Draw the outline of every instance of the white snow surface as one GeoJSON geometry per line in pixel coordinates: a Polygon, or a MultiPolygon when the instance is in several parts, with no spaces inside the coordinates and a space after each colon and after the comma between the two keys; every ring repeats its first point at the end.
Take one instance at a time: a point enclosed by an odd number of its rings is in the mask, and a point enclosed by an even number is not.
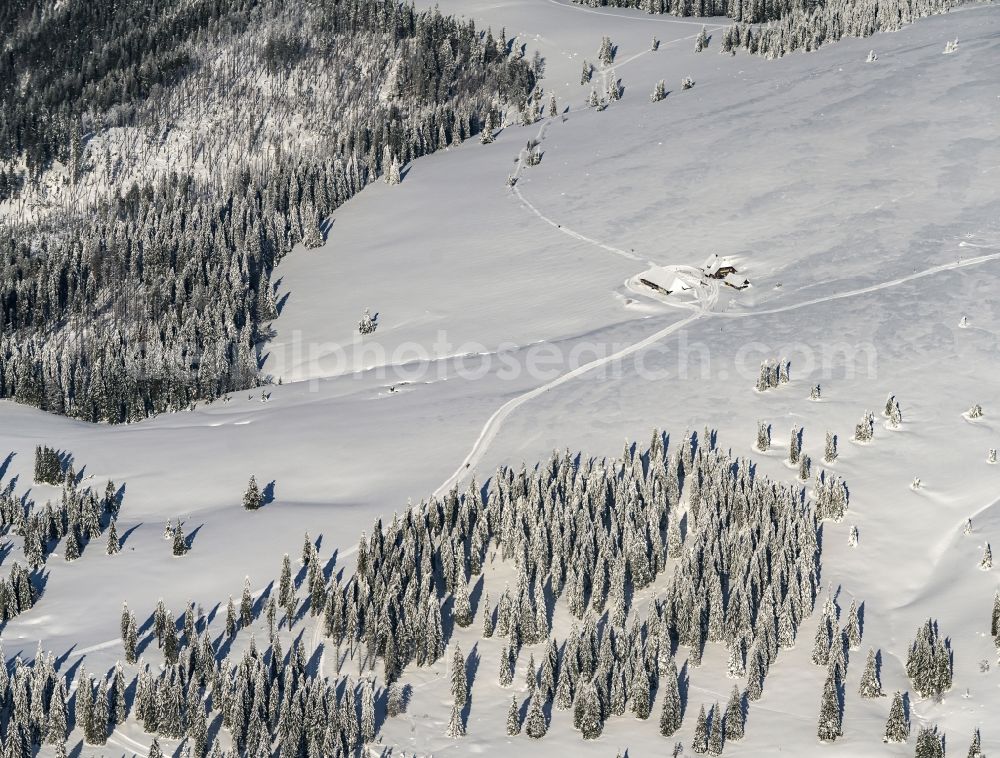
{"type": "MultiPolygon", "coordinates": [[[[865,652],[854,652],[847,671],[844,736],[830,747],[815,740],[824,671],[808,662],[815,617],[804,622],[796,649],[782,653],[748,715],[746,740],[726,747],[726,755],[912,755],[918,724],[938,724],[953,755],[963,751],[978,725],[986,754],[1000,752],[1000,677],[988,622],[999,569],[978,570],[984,544],[1000,540],[1000,468],[987,465],[987,450],[1000,446],[1000,298],[1000,8],[976,5],[869,40],[848,40],[776,61],[718,54],[720,22],[704,21],[714,38],[706,52],[693,52],[701,21],[574,6],[562,0],[441,0],[439,6],[506,32],[546,57],[546,81],[568,112],[529,127],[507,127],[492,146],[475,141],[414,162],[399,186],[373,185],[336,212],[326,246],[292,252],[278,268],[279,296],[287,296],[264,367],[281,385],[232,394],[231,399],[123,427],[94,426],[0,402],[0,453],[15,453],[4,477],[41,504],[59,492],[30,482],[36,443],[70,450],[93,487],[124,483],[123,553],[111,558],[95,543],[73,564],[51,556],[41,601],[2,630],[7,656],[41,646],[102,673],[123,655],[117,636],[122,601],[144,622],[159,596],[176,612],[192,599],[209,611],[240,595],[245,574],[256,591],[277,578],[284,552],[297,558],[306,530],[347,570],[360,533],[375,521],[474,475],[482,483],[498,465],[534,464],[558,448],[614,457],[627,439],[647,444],[652,430],[719,429],[719,442],[775,479],[795,477],[786,460],[789,429],[800,424],[813,465],[844,476],[852,493],[846,520],[823,528],[823,581],[840,590],[839,605],[864,601],[864,645],[882,649],[885,692],[910,689],[902,662],[919,623],[933,616],[954,646],[955,685],[939,703],[911,697],[912,736],[906,746],[881,744],[890,698],[866,702],[856,694],[865,652]],[[578,85],[583,58],[594,60],[603,34],[613,38],[625,96],[602,112],[584,107],[589,88],[578,85]],[[741,292],[700,277],[700,264],[712,253],[734,259],[755,285],[741,292]],[[692,285],[695,296],[672,300],[633,285],[653,266],[692,285]],[[762,359],[790,359],[792,381],[764,394],[752,389],[762,359]],[[162,535],[164,521],[180,517],[195,534],[191,553],[175,559],[162,535]],[[274,501],[254,514],[241,509],[241,495],[250,474],[274,486],[274,501]],[[874,441],[862,446],[848,440],[868,409],[878,416],[874,441]],[[880,414],[889,393],[897,395],[905,418],[900,429],[889,429],[880,414]],[[774,447],[764,455],[752,448],[759,419],[774,425],[774,447]],[[825,431],[840,435],[840,457],[831,467],[821,463],[825,431]],[[365,306],[379,314],[377,332],[361,341],[356,324],[365,306]],[[540,138],[538,166],[514,165],[531,138],[540,138]],[[647,95],[665,78],[670,96],[654,104],[647,95]],[[976,402],[986,415],[972,424],[961,415],[976,402]],[[963,40],[955,55],[940,55],[945,40],[963,40]],[[847,546],[851,524],[859,527],[859,546],[847,546]],[[814,384],[823,387],[819,403],[808,400],[814,384]],[[681,92],[685,75],[698,83],[681,92]]],[[[403,675],[415,689],[408,713],[383,725],[382,745],[420,754],[669,754],[676,740],[689,748],[698,706],[728,699],[724,648],[711,644],[691,680],[684,728],[670,741],[657,734],[658,699],[648,722],[613,716],[597,742],[584,742],[561,710],[542,741],[504,735],[510,691],[496,684],[501,640],[481,640],[479,621],[453,638],[479,657],[466,738],[450,740],[447,661],[403,675]]],[[[150,737],[129,721],[103,751],[84,746],[82,755],[144,753],[150,737]]],[[[486,587],[495,600],[512,573],[497,560],[486,568],[486,587]]],[[[314,652],[323,643],[308,619],[295,628],[314,652]]],[[[569,616],[560,606],[554,634],[565,637],[569,616]]],[[[336,668],[324,653],[318,662],[330,676],[336,668]]],[[[513,688],[523,687],[524,651],[513,688]]],[[[6,561],[22,560],[19,539],[6,561]]]]}

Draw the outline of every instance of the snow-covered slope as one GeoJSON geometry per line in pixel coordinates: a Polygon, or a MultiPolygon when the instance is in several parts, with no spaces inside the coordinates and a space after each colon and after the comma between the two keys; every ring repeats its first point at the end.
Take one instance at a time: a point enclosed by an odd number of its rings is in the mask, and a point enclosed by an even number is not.
{"type": "MultiPolygon", "coordinates": [[[[989,621],[996,575],[977,568],[984,546],[1000,537],[999,467],[987,464],[988,449],[1000,447],[996,280],[1000,265],[1000,11],[980,5],[867,40],[851,40],[776,61],[692,51],[700,23],[634,13],[585,9],[555,0],[448,0],[441,5],[513,34],[547,58],[547,81],[566,113],[527,127],[508,127],[491,146],[472,141],[413,163],[399,186],[373,185],[336,212],[327,245],[290,254],[275,273],[284,302],[264,368],[283,383],[200,408],[128,426],[89,426],[7,403],[0,405],[1,451],[16,453],[5,474],[39,503],[59,493],[30,483],[33,448],[40,442],[68,450],[98,488],[110,477],[127,488],[118,532],[127,534],[121,555],[108,558],[95,544],[76,562],[49,559],[45,592],[36,607],[5,626],[6,654],[43,647],[102,672],[121,656],[117,615],[124,600],[144,619],[160,596],[175,611],[192,599],[209,611],[241,591],[245,574],[256,591],[277,577],[283,553],[298,554],[304,532],[323,537],[319,553],[350,570],[350,551],[371,523],[475,473],[481,483],[498,466],[543,461],[554,448],[617,456],[625,440],[647,440],[652,430],[719,429],[719,443],[775,479],[792,480],[796,472],[784,461],[791,427],[802,426],[806,453],[850,483],[851,505],[844,523],[823,526],[823,583],[865,603],[864,643],[882,650],[884,689],[909,689],[902,663],[918,625],[932,615],[953,642],[956,686],[938,703],[910,697],[912,723],[939,724],[954,754],[980,726],[986,754],[1000,747],[992,716],[1000,706],[989,621]],[[612,36],[625,96],[602,112],[584,107],[590,88],[578,85],[583,57],[594,61],[602,34],[612,36]],[[663,296],[634,280],[653,265],[671,267],[697,294],[663,296]],[[696,271],[711,252],[729,257],[752,286],[739,291],[696,271]],[[753,390],[762,359],[790,359],[792,381],[764,394],[753,390]],[[242,510],[240,498],[250,474],[274,485],[274,501],[254,514],[242,510]],[[174,559],[162,523],[180,517],[195,534],[191,553],[174,559]],[[875,439],[865,445],[849,440],[868,409],[877,412],[875,439]],[[902,404],[903,425],[891,430],[879,414],[890,392],[902,404]],[[774,446],[766,455],[752,449],[759,420],[773,425],[774,446]],[[379,314],[376,334],[359,340],[356,322],[365,306],[379,314]],[[840,457],[830,467],[820,462],[827,430],[840,436],[840,457]],[[516,167],[528,140],[539,139],[540,165],[516,167]],[[662,103],[648,100],[659,78],[671,92],[662,103]],[[982,403],[985,418],[969,422],[962,413],[982,403]],[[942,56],[945,42],[958,37],[958,52],[942,56]],[[848,547],[850,525],[859,527],[859,545],[848,547]]],[[[382,744],[421,754],[509,753],[668,754],[675,742],[658,736],[655,719],[611,718],[597,743],[583,743],[567,712],[554,711],[550,733],[540,742],[504,735],[511,690],[496,684],[501,640],[479,640],[479,621],[454,639],[479,655],[466,738],[444,737],[451,709],[445,662],[403,675],[415,688],[408,714],[384,725],[382,744]]],[[[910,755],[914,745],[884,746],[880,739],[890,703],[857,696],[863,651],[848,664],[843,740],[821,747],[815,736],[824,671],[808,662],[815,619],[809,619],[794,650],[783,653],[749,715],[746,740],[725,750],[733,755],[910,755]]],[[[698,705],[728,698],[725,650],[710,645],[703,666],[692,671],[688,716],[676,739],[689,746],[698,705]]],[[[150,739],[130,722],[112,740],[116,751],[139,751],[150,739]]],[[[514,574],[498,560],[486,569],[486,587],[495,598],[514,574]]],[[[555,635],[565,636],[570,617],[556,613],[555,635]]],[[[308,621],[293,631],[321,645],[308,621]]]]}

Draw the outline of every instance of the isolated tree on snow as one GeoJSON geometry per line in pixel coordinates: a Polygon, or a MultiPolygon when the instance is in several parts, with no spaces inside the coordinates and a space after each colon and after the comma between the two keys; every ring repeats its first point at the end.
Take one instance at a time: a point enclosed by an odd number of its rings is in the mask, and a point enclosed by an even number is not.
{"type": "Polygon", "coordinates": [[[603,36],[598,55],[598,60],[607,67],[613,62],[614,56],[614,47],[609,36],[603,36]]]}
{"type": "Polygon", "coordinates": [[[548,114],[550,117],[554,117],[558,115],[558,107],[556,95],[553,91],[550,95],[548,107],[548,114]]]}
{"type": "Polygon", "coordinates": [[[706,29],[703,25],[696,39],[695,48],[695,52],[702,52],[708,45],[708,38],[706,29]]]}
{"type": "Polygon", "coordinates": [[[451,682],[451,691],[454,704],[460,707],[464,707],[468,700],[468,685],[465,660],[460,648],[456,643],[452,661],[451,682]]]}
{"type": "Polygon", "coordinates": [[[979,565],[980,569],[984,571],[992,568],[992,556],[990,544],[988,542],[985,547],[984,553],[979,565]]]}
{"type": "Polygon", "coordinates": [[[832,463],[836,460],[838,454],[837,449],[837,438],[833,433],[828,431],[826,434],[826,438],[824,460],[827,464],[832,463]]]}
{"type": "Polygon", "coordinates": [[[800,427],[794,426],[791,432],[789,451],[789,463],[794,464],[798,464],[801,453],[802,439],[802,431],[800,427]]]}
{"type": "Polygon", "coordinates": [[[150,746],[148,753],[148,758],[164,758],[164,755],[159,745],[158,740],[154,737],[150,746]]]}
{"type": "Polygon", "coordinates": [[[120,541],[116,526],[116,519],[112,519],[109,526],[106,553],[109,555],[114,555],[120,552],[120,541]]]}
{"type": "Polygon", "coordinates": [[[910,731],[909,723],[906,717],[902,693],[897,690],[894,694],[884,734],[883,741],[889,743],[902,743],[906,741],[909,735],[910,731]]]}
{"type": "Polygon", "coordinates": [[[879,698],[883,696],[881,685],[879,678],[878,672],[876,651],[871,647],[868,652],[864,671],[862,675],[859,687],[859,692],[862,697],[867,698],[879,698]]]}
{"type": "Polygon", "coordinates": [[[494,143],[494,129],[495,131],[494,116],[491,108],[487,112],[484,124],[480,136],[480,142],[484,145],[494,143]]]}
{"type": "Polygon", "coordinates": [[[696,82],[690,76],[682,78],[682,90],[687,90],[693,88],[696,82]]]}
{"type": "Polygon", "coordinates": [[[981,740],[979,728],[978,728],[974,730],[973,738],[967,754],[967,758],[983,758],[983,754],[981,750],[981,740]]]}
{"type": "Polygon", "coordinates": [[[243,507],[248,510],[257,510],[261,505],[261,494],[257,483],[255,477],[251,475],[243,500],[243,507]]]}
{"type": "Polygon", "coordinates": [[[373,334],[377,327],[377,323],[371,314],[369,309],[365,308],[359,322],[358,329],[361,335],[373,334]]]}
{"type": "Polygon", "coordinates": [[[188,551],[188,547],[183,530],[182,523],[178,520],[173,532],[173,536],[172,551],[174,556],[184,556],[188,551]]]}
{"type": "Polygon", "coordinates": [[[808,481],[810,477],[811,465],[811,459],[809,455],[802,453],[799,459],[799,465],[798,478],[802,481],[808,481]]]}
{"type": "Polygon", "coordinates": [[[593,74],[593,66],[588,61],[584,60],[580,84],[585,85],[591,82],[593,74]]]}
{"type": "Polygon", "coordinates": [[[832,742],[842,735],[842,715],[840,705],[837,680],[832,671],[828,675],[824,687],[821,702],[817,737],[823,742],[832,742]]]}
{"type": "Polygon", "coordinates": [[[510,706],[508,710],[506,731],[508,735],[513,736],[519,734],[521,730],[520,713],[520,707],[516,695],[512,695],[510,706]]]}
{"type": "Polygon", "coordinates": [[[762,452],[766,452],[769,450],[771,443],[771,430],[770,425],[765,422],[758,422],[758,429],[756,446],[758,451],[762,452]]]}
{"type": "Polygon", "coordinates": [[[621,88],[618,79],[613,69],[611,71],[608,78],[609,81],[608,86],[608,99],[612,102],[619,101],[621,97],[621,88]]]}
{"type": "Polygon", "coordinates": [[[726,741],[737,741],[743,738],[745,729],[745,720],[742,707],[742,702],[738,688],[734,685],[732,691],[724,716],[725,732],[725,737],[726,741]]]}
{"type": "Polygon", "coordinates": [[[664,100],[667,95],[665,85],[665,81],[661,79],[656,85],[650,97],[652,102],[658,102],[664,100]]]}

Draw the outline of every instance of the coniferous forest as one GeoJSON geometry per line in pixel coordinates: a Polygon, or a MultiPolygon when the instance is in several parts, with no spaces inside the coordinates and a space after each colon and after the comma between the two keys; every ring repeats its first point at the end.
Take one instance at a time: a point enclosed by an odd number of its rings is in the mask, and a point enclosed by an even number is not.
{"type": "Polygon", "coordinates": [[[138,2],[17,0],[0,8],[0,201],[0,396],[90,421],[128,422],[256,384],[260,346],[278,309],[270,273],[294,244],[320,245],[322,219],[378,176],[499,122],[505,107],[521,108],[535,84],[539,62],[526,60],[510,41],[465,22],[390,0],[329,0],[287,3],[259,0],[138,2]]]}

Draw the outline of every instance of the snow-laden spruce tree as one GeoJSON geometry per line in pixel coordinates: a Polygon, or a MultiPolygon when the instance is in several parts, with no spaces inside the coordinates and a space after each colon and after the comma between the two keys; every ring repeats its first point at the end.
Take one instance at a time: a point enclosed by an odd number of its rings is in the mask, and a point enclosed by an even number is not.
{"type": "Polygon", "coordinates": [[[666,98],[666,94],[665,81],[661,79],[657,83],[650,97],[652,102],[659,102],[666,98]]]}
{"type": "Polygon", "coordinates": [[[978,728],[974,730],[973,737],[967,754],[967,758],[984,758],[981,748],[981,738],[979,729],[978,728]]]}
{"type": "Polygon", "coordinates": [[[593,65],[586,60],[584,60],[580,84],[585,85],[591,82],[593,74],[593,65]]]}
{"type": "Polygon", "coordinates": [[[802,454],[802,428],[798,426],[793,426],[792,431],[791,438],[788,443],[788,462],[794,466],[799,462],[799,458],[802,454]]]}
{"type": "Polygon", "coordinates": [[[446,731],[446,736],[453,739],[457,738],[464,737],[466,733],[459,706],[453,704],[449,725],[446,731]]]}
{"type": "Polygon", "coordinates": [[[510,705],[508,709],[506,727],[506,731],[509,736],[514,736],[520,733],[521,729],[520,712],[520,705],[516,695],[512,695],[510,705]]]}
{"type": "Polygon", "coordinates": [[[474,615],[472,611],[470,600],[468,585],[464,578],[460,578],[457,582],[453,612],[453,619],[456,625],[460,627],[465,628],[471,625],[474,619],[474,615]]]}
{"type": "Polygon", "coordinates": [[[798,479],[804,482],[809,480],[811,473],[811,457],[807,454],[800,454],[798,469],[798,479]]]}
{"type": "Polygon", "coordinates": [[[651,51],[655,52],[659,49],[660,43],[659,39],[654,36],[651,42],[651,51]]]}
{"type": "Polygon", "coordinates": [[[771,427],[767,422],[759,421],[758,426],[757,434],[756,449],[761,452],[766,452],[769,450],[771,442],[771,427]]]}
{"type": "Polygon", "coordinates": [[[174,556],[183,556],[188,552],[189,548],[184,534],[182,522],[178,519],[173,531],[172,552],[174,556]]]}
{"type": "Polygon", "coordinates": [[[451,675],[451,693],[454,704],[461,708],[465,706],[468,700],[469,693],[465,659],[458,644],[456,643],[452,658],[451,675]]]}
{"type": "Polygon", "coordinates": [[[252,474],[243,498],[243,507],[248,510],[257,510],[261,505],[261,493],[255,478],[252,474]]]}
{"type": "Polygon", "coordinates": [[[868,442],[873,438],[875,426],[875,415],[870,411],[866,411],[861,422],[856,425],[854,439],[858,442],[868,442]]]}
{"type": "Polygon", "coordinates": [[[697,754],[705,754],[708,750],[708,727],[706,714],[704,705],[702,703],[696,722],[695,729],[691,747],[692,751],[697,754]]]}
{"type": "Polygon", "coordinates": [[[824,461],[829,464],[833,463],[837,458],[838,454],[837,447],[837,436],[828,431],[826,434],[825,450],[824,455],[824,461]]]}
{"type": "Polygon", "coordinates": [[[864,698],[879,698],[883,696],[881,684],[878,671],[876,651],[871,647],[868,652],[865,667],[861,679],[859,687],[859,694],[864,698]]]}
{"type": "MultiPolygon", "coordinates": [[[[593,681],[582,683],[579,689],[577,699],[579,706],[579,728],[584,739],[589,740],[597,739],[603,731],[603,714],[598,694],[593,681]]],[[[573,710],[577,710],[576,703],[573,710]]]]}
{"type": "Polygon", "coordinates": [[[369,309],[365,308],[358,325],[358,330],[361,335],[368,335],[373,333],[377,328],[377,323],[375,319],[371,314],[369,309]]]}
{"type": "Polygon", "coordinates": [[[901,692],[897,691],[894,693],[883,737],[883,741],[889,743],[902,743],[907,741],[910,732],[910,728],[904,705],[903,696],[901,692]]]}
{"type": "Polygon", "coordinates": [[[114,555],[120,553],[120,539],[117,530],[116,523],[116,519],[112,519],[109,526],[106,553],[109,555],[114,555]]]}
{"type": "Polygon", "coordinates": [[[662,736],[669,737],[676,733],[682,723],[682,712],[679,688],[679,677],[676,662],[671,657],[664,669],[662,700],[659,728],[662,736]]]}
{"type": "Polygon", "coordinates": [[[687,90],[693,88],[696,82],[689,76],[682,78],[681,86],[682,90],[687,90]]]}
{"type": "Polygon", "coordinates": [[[938,733],[936,725],[931,727],[921,727],[918,733],[915,752],[915,758],[945,758],[944,746],[942,736],[938,733]]]}
{"type": "Polygon", "coordinates": [[[543,708],[543,699],[537,690],[532,693],[525,722],[525,734],[534,739],[539,739],[545,736],[547,732],[548,726],[543,708]]]}
{"type": "Polygon", "coordinates": [[[610,66],[614,59],[614,46],[609,36],[603,36],[598,53],[598,60],[606,66],[610,66]]]}
{"type": "Polygon", "coordinates": [[[842,714],[839,696],[839,683],[832,670],[828,675],[824,685],[821,701],[817,735],[820,740],[826,742],[832,742],[842,735],[842,714]]]}
{"type": "Polygon", "coordinates": [[[979,564],[979,568],[984,571],[992,569],[992,556],[990,544],[988,542],[985,546],[984,552],[979,564]]]}
{"type": "Polygon", "coordinates": [[[696,39],[695,46],[695,52],[702,52],[708,45],[708,37],[706,27],[703,25],[696,39]]]}
{"type": "Polygon", "coordinates": [[[850,649],[855,650],[860,649],[862,639],[861,624],[857,601],[853,599],[848,612],[847,621],[845,631],[846,638],[850,649]]]}
{"type": "Polygon", "coordinates": [[[718,702],[716,702],[711,712],[710,729],[708,743],[708,754],[715,756],[722,755],[724,743],[724,729],[721,710],[718,702]]]}
{"type": "Polygon", "coordinates": [[[743,712],[742,701],[739,691],[736,685],[734,685],[727,705],[724,717],[725,741],[737,741],[743,738],[745,730],[745,717],[743,712]]]}

